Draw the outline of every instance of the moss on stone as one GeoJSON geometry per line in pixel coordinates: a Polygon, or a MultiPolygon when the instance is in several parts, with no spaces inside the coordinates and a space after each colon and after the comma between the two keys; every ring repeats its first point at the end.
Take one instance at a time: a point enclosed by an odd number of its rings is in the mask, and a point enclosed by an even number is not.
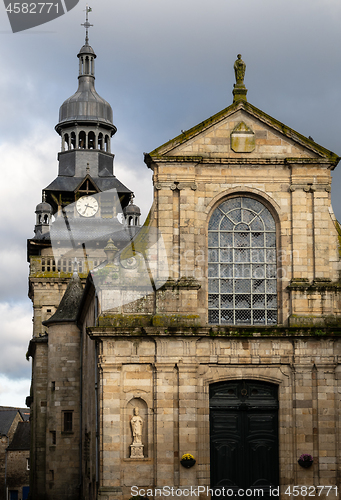
{"type": "Polygon", "coordinates": [[[341,228],[340,224],[336,219],[335,221],[335,225],[338,235],[338,249],[339,257],[341,260],[341,228]]]}
{"type": "Polygon", "coordinates": [[[132,328],[148,326],[152,325],[152,315],[132,314],[101,314],[98,319],[98,326],[103,327],[110,326],[116,328],[132,328]]]}

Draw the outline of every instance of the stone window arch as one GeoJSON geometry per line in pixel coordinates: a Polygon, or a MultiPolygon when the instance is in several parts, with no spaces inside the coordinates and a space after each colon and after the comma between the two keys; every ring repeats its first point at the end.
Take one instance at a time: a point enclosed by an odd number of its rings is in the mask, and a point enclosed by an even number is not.
{"type": "Polygon", "coordinates": [[[98,149],[103,150],[103,134],[101,131],[98,136],[98,149]]]}
{"type": "Polygon", "coordinates": [[[243,325],[272,325],[277,324],[277,281],[276,252],[276,224],[273,216],[263,203],[257,199],[247,196],[237,196],[225,200],[212,212],[208,227],[208,320],[210,324],[243,325]]]}
{"type": "Polygon", "coordinates": [[[66,132],[63,137],[63,142],[62,149],[63,151],[68,150],[69,150],[70,143],[69,142],[69,136],[66,132]]]}
{"type": "Polygon", "coordinates": [[[85,149],[86,147],[86,135],[85,131],[80,131],[79,134],[79,143],[78,147],[81,149],[85,149]]]}
{"type": "Polygon", "coordinates": [[[105,135],[105,145],[104,143],[105,150],[106,152],[110,152],[110,140],[108,135],[105,135]]]}
{"type": "Polygon", "coordinates": [[[88,149],[95,149],[95,144],[96,140],[95,137],[95,133],[92,131],[90,131],[88,135],[88,149]]]}

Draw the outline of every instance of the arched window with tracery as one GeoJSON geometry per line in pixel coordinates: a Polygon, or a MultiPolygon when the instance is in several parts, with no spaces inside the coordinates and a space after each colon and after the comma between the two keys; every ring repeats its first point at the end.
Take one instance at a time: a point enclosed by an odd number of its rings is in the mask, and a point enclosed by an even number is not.
{"type": "Polygon", "coordinates": [[[273,325],[277,323],[276,225],[273,216],[263,203],[251,197],[238,196],[223,201],[213,212],[209,222],[208,233],[208,319],[210,324],[250,325],[273,325]]]}

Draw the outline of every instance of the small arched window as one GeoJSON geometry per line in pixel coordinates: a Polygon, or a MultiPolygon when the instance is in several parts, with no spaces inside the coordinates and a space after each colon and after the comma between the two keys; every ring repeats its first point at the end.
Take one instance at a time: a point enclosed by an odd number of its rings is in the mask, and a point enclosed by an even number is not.
{"type": "Polygon", "coordinates": [[[88,149],[95,149],[95,135],[93,131],[90,131],[88,135],[88,149]]]}
{"type": "Polygon", "coordinates": [[[269,210],[258,200],[248,197],[239,196],[225,200],[214,211],[209,221],[208,232],[208,319],[210,324],[250,325],[270,325],[277,324],[276,235],[275,221],[269,210]]]}
{"type": "Polygon", "coordinates": [[[85,149],[86,147],[86,135],[84,131],[81,131],[79,134],[79,143],[78,147],[81,149],[85,149]]]}
{"type": "Polygon", "coordinates": [[[64,134],[63,148],[63,152],[65,150],[69,150],[69,136],[66,132],[66,134],[64,134]]]}
{"type": "Polygon", "coordinates": [[[98,138],[98,149],[103,150],[103,134],[101,133],[99,133],[98,138]]]}
{"type": "Polygon", "coordinates": [[[106,152],[110,152],[110,147],[109,136],[107,135],[105,135],[105,150],[106,152]]]}

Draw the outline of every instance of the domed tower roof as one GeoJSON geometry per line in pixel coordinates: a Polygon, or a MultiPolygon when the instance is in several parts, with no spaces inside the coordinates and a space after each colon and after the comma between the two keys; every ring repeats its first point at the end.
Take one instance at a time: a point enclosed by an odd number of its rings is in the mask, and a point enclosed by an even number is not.
{"type": "Polygon", "coordinates": [[[52,214],[53,211],[51,205],[45,201],[44,201],[40,203],[36,206],[35,214],[36,213],[43,213],[52,214]]]}
{"type": "Polygon", "coordinates": [[[112,109],[109,103],[99,95],[95,89],[95,61],[96,55],[93,49],[89,44],[88,33],[88,29],[91,25],[87,20],[84,25],[86,29],[86,34],[85,43],[81,48],[77,56],[79,59],[79,74],[78,78],[79,82],[77,91],[61,105],[59,113],[59,122],[54,129],[60,134],[62,129],[72,125],[76,122],[81,123],[92,122],[101,125],[110,130],[111,137],[117,130],[113,123],[113,114],[112,109]]]}

